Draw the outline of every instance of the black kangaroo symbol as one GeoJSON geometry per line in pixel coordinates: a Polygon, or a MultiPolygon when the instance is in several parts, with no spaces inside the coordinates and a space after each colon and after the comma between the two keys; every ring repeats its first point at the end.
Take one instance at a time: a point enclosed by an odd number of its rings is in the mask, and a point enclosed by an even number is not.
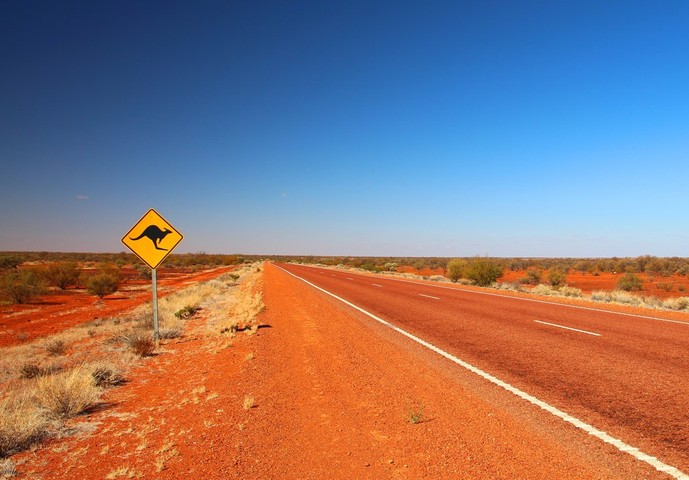
{"type": "Polygon", "coordinates": [[[145,228],[141,235],[135,238],[129,237],[132,241],[138,240],[144,237],[148,238],[153,242],[155,249],[160,250],[167,251],[167,249],[161,248],[158,246],[159,242],[163,239],[170,233],[173,233],[168,229],[162,230],[156,225],[152,224],[145,228]]]}

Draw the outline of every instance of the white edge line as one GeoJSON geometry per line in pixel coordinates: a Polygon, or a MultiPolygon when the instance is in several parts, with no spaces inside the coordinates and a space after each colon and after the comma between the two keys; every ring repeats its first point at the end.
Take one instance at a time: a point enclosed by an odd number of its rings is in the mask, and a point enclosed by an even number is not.
{"type": "MultiPolygon", "coordinates": [[[[616,315],[625,316],[685,325],[689,327],[689,322],[636,314],[603,309],[599,308],[548,301],[501,294],[497,293],[479,291],[433,284],[420,282],[392,277],[380,276],[386,280],[425,286],[427,287],[444,289],[446,290],[464,292],[472,294],[492,296],[503,298],[507,298],[522,301],[553,305],[571,308],[604,313],[616,315]]],[[[304,265],[306,268],[319,269],[324,269],[321,267],[308,267],[304,265]]]]}
{"type": "Polygon", "coordinates": [[[586,334],[596,336],[601,336],[601,334],[587,331],[574,328],[556,324],[537,320],[534,320],[534,322],[559,328],[569,330],[586,334]]]}
{"type": "Polygon", "coordinates": [[[679,480],[689,480],[689,476],[675,467],[664,463],[656,458],[643,452],[637,448],[630,445],[566,413],[474,366],[404,330],[350,302],[322,288],[295,274],[275,265],[279,269],[349,306],[380,323],[405,336],[479,376],[555,416],[572,425],[630,455],[638,460],[648,464],[657,470],[667,474],[679,480]]]}

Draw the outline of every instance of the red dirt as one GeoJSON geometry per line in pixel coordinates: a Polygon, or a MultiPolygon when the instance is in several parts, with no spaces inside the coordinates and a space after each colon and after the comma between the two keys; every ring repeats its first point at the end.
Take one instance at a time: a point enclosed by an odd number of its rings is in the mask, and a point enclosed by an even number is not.
{"type": "MultiPolygon", "coordinates": [[[[689,276],[674,275],[669,277],[651,277],[645,274],[636,274],[643,280],[643,290],[636,292],[631,292],[641,296],[652,296],[660,298],[671,298],[689,296],[689,276]],[[660,287],[666,287],[669,291],[660,287]]],[[[610,291],[616,289],[617,285],[623,274],[617,273],[603,273],[595,274],[570,271],[566,276],[566,284],[580,289],[585,293],[600,290],[610,291]]],[[[506,270],[504,274],[498,281],[505,282],[516,282],[526,277],[526,271],[518,271],[506,270]]],[[[542,276],[544,282],[547,281],[547,271],[542,276]]]]}
{"type": "Polygon", "coordinates": [[[15,456],[19,471],[35,479],[116,478],[175,478],[348,479],[577,478],[661,478],[656,474],[580,433],[525,407],[523,403],[482,384],[470,375],[451,369],[443,360],[354,312],[273,266],[266,265],[264,281],[265,310],[258,318],[262,327],[255,336],[238,335],[230,348],[221,348],[225,337],[207,337],[201,332],[205,318],[195,319],[184,337],[166,344],[160,353],[130,373],[128,385],[109,391],[102,409],[72,422],[82,430],[91,425],[91,432],[53,441],[33,452],[15,456]],[[410,423],[409,414],[423,407],[422,422],[410,423]],[[241,405],[249,394],[256,400],[253,407],[245,410],[241,405]]]}
{"type": "Polygon", "coordinates": [[[444,275],[446,271],[442,268],[433,269],[427,268],[423,268],[420,270],[414,267],[410,266],[401,266],[396,269],[397,272],[402,273],[409,273],[423,276],[444,275]]]}
{"type": "MultiPolygon", "coordinates": [[[[54,334],[77,325],[100,318],[105,318],[116,315],[151,300],[151,281],[138,277],[134,269],[123,269],[123,275],[125,280],[119,291],[101,300],[81,289],[71,289],[63,291],[54,289],[34,302],[26,304],[0,306],[0,347],[14,345],[41,337],[54,334]]],[[[195,272],[187,272],[176,269],[159,268],[157,272],[158,296],[161,298],[193,282],[204,281],[234,269],[234,265],[195,272]]]]}

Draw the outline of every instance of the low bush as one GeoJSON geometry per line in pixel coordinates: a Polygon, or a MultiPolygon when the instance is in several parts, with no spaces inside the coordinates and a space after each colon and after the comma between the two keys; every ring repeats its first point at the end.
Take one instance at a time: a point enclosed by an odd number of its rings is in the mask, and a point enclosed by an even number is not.
{"type": "Polygon", "coordinates": [[[617,287],[619,290],[628,291],[638,291],[642,290],[643,282],[641,278],[637,275],[633,273],[627,273],[622,276],[618,282],[617,287]]]}
{"type": "Polygon", "coordinates": [[[462,259],[453,259],[448,262],[446,269],[447,271],[447,277],[453,282],[457,282],[461,278],[465,278],[465,273],[467,269],[467,261],[462,259]]]}
{"type": "Polygon", "coordinates": [[[564,271],[558,269],[554,269],[549,271],[548,276],[548,282],[551,286],[555,287],[559,287],[564,285],[566,280],[566,275],[564,271]]]}
{"type": "Polygon", "coordinates": [[[532,285],[537,285],[541,283],[542,279],[542,270],[534,268],[531,268],[526,271],[526,277],[520,279],[521,283],[532,285]]]}
{"type": "Polygon", "coordinates": [[[4,255],[0,257],[0,271],[5,270],[15,269],[22,264],[22,260],[20,257],[13,255],[4,255]]]}
{"type": "Polygon", "coordinates": [[[130,349],[138,356],[143,357],[151,356],[155,349],[155,344],[151,336],[139,333],[129,335],[126,339],[127,343],[130,349]]]}
{"type": "Polygon", "coordinates": [[[473,281],[476,285],[483,286],[489,286],[502,276],[503,272],[503,268],[499,265],[497,261],[486,258],[475,258],[468,262],[466,273],[466,278],[473,281]]]}
{"type": "Polygon", "coordinates": [[[33,270],[29,269],[21,269],[6,273],[0,280],[0,288],[4,297],[13,303],[22,304],[27,303],[46,292],[45,283],[42,277],[33,270]]]}
{"type": "Polygon", "coordinates": [[[119,287],[119,279],[116,277],[108,273],[100,273],[95,275],[89,276],[86,280],[86,288],[89,293],[97,296],[101,299],[106,296],[116,292],[119,287]]]}
{"type": "Polygon", "coordinates": [[[67,262],[65,263],[59,263],[48,266],[42,273],[44,277],[49,284],[62,290],[64,290],[72,286],[76,287],[79,284],[80,272],[76,262],[67,262]]]}

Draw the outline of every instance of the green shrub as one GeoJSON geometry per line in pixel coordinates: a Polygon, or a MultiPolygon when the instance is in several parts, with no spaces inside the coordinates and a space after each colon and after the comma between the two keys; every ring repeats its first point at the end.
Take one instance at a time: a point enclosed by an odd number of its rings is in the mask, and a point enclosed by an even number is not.
{"type": "Polygon", "coordinates": [[[557,269],[549,270],[548,277],[548,282],[551,286],[556,287],[561,286],[565,284],[566,274],[561,270],[557,269]]]}
{"type": "Polygon", "coordinates": [[[16,269],[22,262],[21,258],[17,256],[13,255],[4,255],[0,257],[0,270],[16,269]]]}
{"type": "Polygon", "coordinates": [[[643,282],[641,278],[637,275],[633,273],[627,273],[622,276],[618,282],[617,287],[618,289],[626,291],[638,291],[642,290],[643,282]]]}
{"type": "Polygon", "coordinates": [[[43,279],[34,270],[24,269],[9,272],[4,275],[0,282],[0,286],[3,295],[13,303],[21,304],[29,302],[39,295],[45,293],[45,284],[43,279]]]}
{"type": "Polygon", "coordinates": [[[466,277],[471,280],[476,284],[480,286],[489,286],[502,276],[503,272],[503,268],[499,265],[497,261],[486,258],[475,258],[468,262],[466,277]]]}
{"type": "Polygon", "coordinates": [[[459,279],[464,277],[467,268],[467,264],[466,260],[458,259],[453,259],[448,262],[447,267],[447,275],[449,279],[453,282],[457,282],[459,279]]]}
{"type": "Polygon", "coordinates": [[[521,280],[522,283],[532,285],[539,285],[542,281],[542,270],[535,268],[529,268],[526,273],[526,277],[521,280]]]}
{"type": "Polygon", "coordinates": [[[75,262],[65,262],[67,263],[62,263],[51,265],[43,271],[43,275],[49,284],[63,290],[71,286],[77,286],[79,281],[80,274],[80,270],[75,262]]]}
{"type": "Polygon", "coordinates": [[[194,314],[200,310],[200,308],[201,307],[188,305],[173,314],[179,319],[188,319],[194,316],[194,314]]]}
{"type": "Polygon", "coordinates": [[[100,273],[88,277],[86,281],[86,288],[89,293],[97,296],[101,299],[105,296],[116,292],[119,287],[119,279],[108,273],[100,273]]]}

